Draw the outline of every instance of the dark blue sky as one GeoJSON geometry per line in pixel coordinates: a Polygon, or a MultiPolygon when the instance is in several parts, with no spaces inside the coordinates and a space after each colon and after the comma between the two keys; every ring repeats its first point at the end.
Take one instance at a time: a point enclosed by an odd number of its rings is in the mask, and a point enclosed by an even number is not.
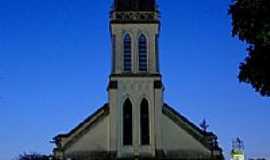
{"type": "MultiPolygon", "coordinates": [[[[111,0],[0,0],[0,103],[1,113],[0,120],[1,124],[0,131],[0,159],[7,160],[11,159],[20,153],[31,151],[49,153],[53,147],[49,142],[56,134],[68,131],[107,101],[106,89],[110,72],[110,39],[108,17],[111,0]]],[[[245,141],[247,153],[251,156],[270,156],[270,125],[270,102],[269,98],[263,98],[256,94],[250,86],[237,82],[238,64],[246,57],[244,44],[235,39],[231,38],[230,18],[227,14],[228,3],[232,0],[206,0],[202,1],[194,0],[183,1],[175,0],[159,0],[162,17],[162,24],[160,46],[161,68],[164,83],[166,87],[165,98],[167,102],[198,125],[204,117],[210,124],[210,130],[214,131],[218,136],[227,156],[230,152],[232,139],[239,136],[245,141]]]]}

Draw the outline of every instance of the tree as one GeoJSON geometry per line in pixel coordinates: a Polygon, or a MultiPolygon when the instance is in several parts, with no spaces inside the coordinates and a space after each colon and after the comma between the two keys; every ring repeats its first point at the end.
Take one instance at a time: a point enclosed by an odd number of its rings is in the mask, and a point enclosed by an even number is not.
{"type": "Polygon", "coordinates": [[[240,82],[244,82],[252,85],[253,88],[263,96],[270,96],[270,15],[270,0],[234,0],[233,4],[230,5],[229,9],[229,13],[232,17],[232,34],[234,37],[238,37],[241,41],[246,42],[248,45],[247,51],[248,55],[244,62],[240,63],[240,72],[238,77],[240,82]]]}
{"type": "Polygon", "coordinates": [[[28,153],[24,153],[20,155],[19,156],[16,160],[50,160],[50,157],[49,156],[35,153],[27,154],[28,153]]]}

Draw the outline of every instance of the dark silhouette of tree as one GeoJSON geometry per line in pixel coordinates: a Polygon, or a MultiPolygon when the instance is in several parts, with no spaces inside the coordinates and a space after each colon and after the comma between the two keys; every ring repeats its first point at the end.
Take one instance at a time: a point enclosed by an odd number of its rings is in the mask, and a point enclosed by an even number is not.
{"type": "Polygon", "coordinates": [[[16,160],[50,160],[50,157],[49,156],[35,153],[29,153],[31,154],[25,153],[22,154],[18,156],[20,157],[16,158],[16,160]]]}
{"type": "Polygon", "coordinates": [[[229,13],[232,17],[232,36],[237,37],[242,41],[248,44],[247,52],[248,50],[248,55],[244,62],[240,64],[240,69],[239,78],[240,82],[243,82],[251,84],[253,88],[263,96],[270,96],[270,15],[270,0],[234,0],[234,2],[230,5],[229,9],[229,13]]]}

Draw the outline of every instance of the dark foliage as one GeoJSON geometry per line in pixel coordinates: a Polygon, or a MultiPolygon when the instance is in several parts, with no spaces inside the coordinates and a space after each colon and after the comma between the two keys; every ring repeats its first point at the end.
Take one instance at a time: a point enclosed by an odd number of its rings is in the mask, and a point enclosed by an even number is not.
{"type": "Polygon", "coordinates": [[[32,153],[30,154],[25,153],[20,155],[19,156],[16,160],[50,160],[49,156],[35,153],[32,153]]]}
{"type": "Polygon", "coordinates": [[[240,82],[241,81],[246,82],[251,84],[256,90],[256,91],[261,93],[261,95],[266,96],[270,96],[270,46],[259,46],[257,45],[248,49],[250,55],[246,58],[245,63],[240,64],[240,69],[241,71],[239,75],[240,82]]]}
{"type": "Polygon", "coordinates": [[[239,80],[250,84],[263,96],[270,96],[270,33],[270,0],[235,0],[233,4],[230,6],[229,13],[232,17],[232,25],[233,27],[232,32],[233,36],[237,37],[242,41],[246,42],[249,46],[247,50],[248,52],[248,56],[245,60],[245,62],[241,63],[240,67],[239,80]]]}

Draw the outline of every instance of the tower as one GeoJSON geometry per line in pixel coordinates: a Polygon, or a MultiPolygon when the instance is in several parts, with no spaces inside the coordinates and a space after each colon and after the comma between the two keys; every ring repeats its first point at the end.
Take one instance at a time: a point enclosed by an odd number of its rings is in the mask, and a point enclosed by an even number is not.
{"type": "Polygon", "coordinates": [[[163,102],[163,89],[159,67],[158,43],[160,28],[159,12],[157,8],[155,0],[115,0],[113,6],[110,16],[110,27],[112,46],[112,72],[110,78],[110,83],[108,88],[109,94],[109,104],[111,112],[111,127],[110,131],[111,138],[110,147],[112,151],[117,151],[118,156],[131,155],[137,155],[146,154],[151,156],[155,156],[155,151],[160,145],[160,136],[157,131],[160,127],[159,119],[163,102]]]}

